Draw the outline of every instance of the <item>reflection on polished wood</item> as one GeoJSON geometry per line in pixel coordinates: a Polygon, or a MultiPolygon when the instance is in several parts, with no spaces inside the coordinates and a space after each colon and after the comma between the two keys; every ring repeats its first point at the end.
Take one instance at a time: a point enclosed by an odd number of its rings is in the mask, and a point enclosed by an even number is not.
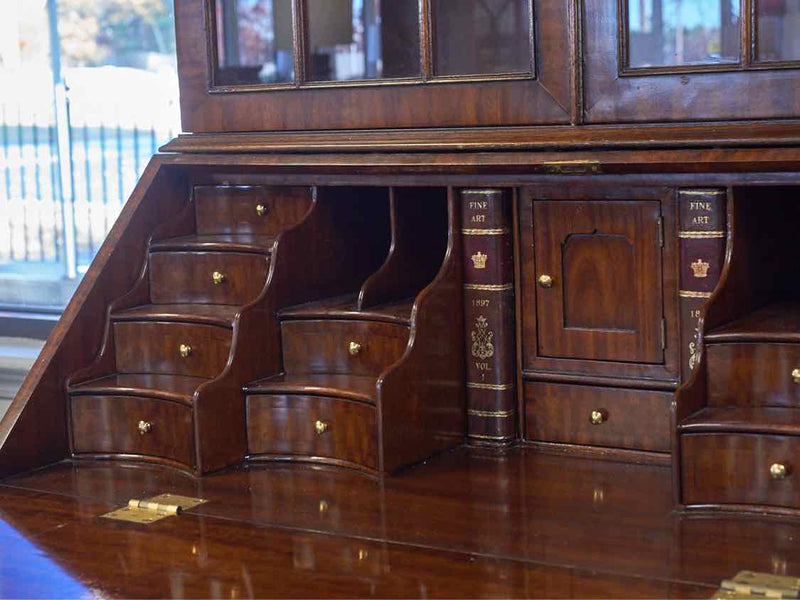
{"type": "Polygon", "coordinates": [[[474,450],[457,450],[383,481],[351,470],[276,464],[238,468],[199,479],[170,468],[91,462],[67,463],[0,482],[0,590],[6,595],[149,597],[626,597],[710,597],[721,581],[743,569],[788,574],[800,572],[799,523],[764,518],[704,515],[682,516],[672,511],[670,469],[543,455],[520,447],[503,454],[474,450]],[[150,526],[111,522],[98,517],[134,498],[166,492],[204,498],[207,504],[150,526]]]}

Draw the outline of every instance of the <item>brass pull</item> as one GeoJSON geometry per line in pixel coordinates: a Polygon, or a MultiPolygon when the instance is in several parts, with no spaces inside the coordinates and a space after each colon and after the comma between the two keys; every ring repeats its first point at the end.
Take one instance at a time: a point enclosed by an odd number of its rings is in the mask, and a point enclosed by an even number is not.
{"type": "Polygon", "coordinates": [[[787,466],[779,463],[771,464],[770,471],[770,475],[772,479],[779,480],[785,479],[789,473],[787,466]]]}
{"type": "Polygon", "coordinates": [[[329,424],[319,420],[317,420],[314,425],[317,435],[322,435],[329,430],[329,424]]]}
{"type": "Polygon", "coordinates": [[[193,350],[192,346],[187,344],[181,344],[179,347],[179,352],[181,357],[183,358],[187,358],[192,354],[193,350]]]}
{"type": "Polygon", "coordinates": [[[258,204],[255,209],[256,213],[259,217],[261,217],[265,216],[267,212],[267,208],[266,206],[262,204],[258,204]]]}
{"type": "Polygon", "coordinates": [[[553,284],[553,279],[550,275],[543,274],[538,278],[538,282],[541,287],[547,289],[552,288],[553,284]]]}
{"type": "Polygon", "coordinates": [[[590,420],[591,424],[596,425],[600,425],[606,421],[606,416],[602,410],[593,410],[590,415],[590,420]]]}
{"type": "Polygon", "coordinates": [[[800,368],[797,368],[792,371],[791,375],[795,384],[800,384],[800,368]]]}
{"type": "Polygon", "coordinates": [[[349,343],[348,350],[350,355],[354,356],[358,355],[361,351],[363,346],[359,343],[352,341],[350,342],[349,343]]]}
{"type": "Polygon", "coordinates": [[[139,435],[144,435],[151,432],[153,426],[151,422],[140,420],[137,427],[139,435]]]}
{"type": "Polygon", "coordinates": [[[216,271],[212,273],[212,280],[214,285],[219,285],[225,282],[226,280],[226,276],[222,273],[218,271],[216,271]]]}

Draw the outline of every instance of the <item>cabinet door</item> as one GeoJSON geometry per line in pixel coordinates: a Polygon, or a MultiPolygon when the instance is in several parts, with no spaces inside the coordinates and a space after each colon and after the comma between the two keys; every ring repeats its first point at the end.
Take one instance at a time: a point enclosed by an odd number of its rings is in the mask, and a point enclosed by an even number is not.
{"type": "Polygon", "coordinates": [[[735,0],[586,0],[584,17],[586,121],[592,123],[618,122],[765,119],[796,117],[800,112],[800,6],[797,0],[750,0],[741,3],[735,0]]]}
{"type": "Polygon", "coordinates": [[[661,207],[658,201],[544,201],[534,201],[533,221],[538,335],[538,355],[545,357],[648,363],[660,363],[664,361],[663,334],[661,207]]]}
{"type": "Polygon", "coordinates": [[[571,0],[247,0],[175,0],[183,129],[194,133],[342,129],[563,124],[571,122],[572,90],[571,0]]]}

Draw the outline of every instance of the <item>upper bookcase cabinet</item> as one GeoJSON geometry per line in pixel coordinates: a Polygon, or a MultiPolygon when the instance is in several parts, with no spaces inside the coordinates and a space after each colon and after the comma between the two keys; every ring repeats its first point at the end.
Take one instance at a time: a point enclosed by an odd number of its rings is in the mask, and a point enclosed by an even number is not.
{"type": "Polygon", "coordinates": [[[570,0],[175,0],[183,127],[189,133],[223,132],[552,124],[570,123],[572,101],[570,0]]]}
{"type": "Polygon", "coordinates": [[[590,123],[652,122],[789,118],[800,114],[800,2],[796,0],[586,0],[584,4],[585,100],[585,119],[590,123]]]}

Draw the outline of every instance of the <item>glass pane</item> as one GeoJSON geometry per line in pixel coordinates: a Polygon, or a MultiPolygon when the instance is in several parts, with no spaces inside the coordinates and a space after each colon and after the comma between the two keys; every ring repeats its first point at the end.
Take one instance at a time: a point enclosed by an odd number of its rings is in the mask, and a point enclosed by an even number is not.
{"type": "Polygon", "coordinates": [[[739,0],[628,0],[629,66],[634,68],[729,63],[738,63],[740,54],[739,0]]]}
{"type": "Polygon", "coordinates": [[[215,83],[219,85],[256,84],[290,82],[294,80],[294,62],[292,22],[292,0],[216,0],[216,9],[218,66],[215,83]]]}
{"type": "Polygon", "coordinates": [[[758,38],[757,43],[759,61],[771,61],[800,60],[800,2],[796,0],[758,0],[757,7],[758,38]]]}
{"type": "Polygon", "coordinates": [[[310,80],[321,81],[368,80],[421,76],[420,61],[419,0],[307,0],[310,80]]]}
{"type": "Polygon", "coordinates": [[[434,23],[435,57],[435,71],[437,75],[464,75],[510,73],[532,73],[531,17],[530,0],[434,0],[432,4],[434,23]]]}

